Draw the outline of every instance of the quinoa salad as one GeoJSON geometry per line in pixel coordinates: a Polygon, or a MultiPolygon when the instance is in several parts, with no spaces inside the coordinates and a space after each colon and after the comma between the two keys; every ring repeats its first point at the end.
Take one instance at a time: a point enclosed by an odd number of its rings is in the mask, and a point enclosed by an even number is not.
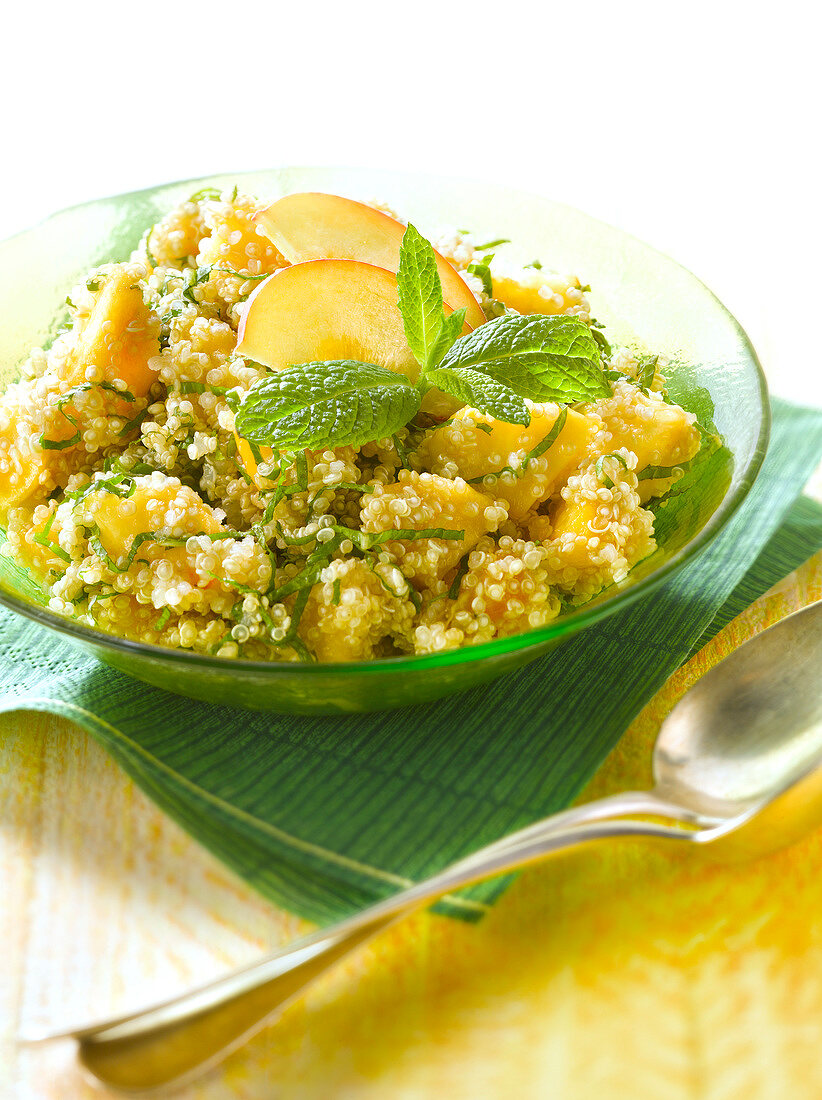
{"type": "Polygon", "coordinates": [[[346,662],[455,649],[539,628],[617,583],[656,548],[652,505],[671,490],[704,441],[694,416],[668,399],[661,357],[612,346],[591,314],[587,287],[575,276],[549,271],[549,255],[522,268],[505,261],[506,241],[477,242],[466,229],[423,235],[383,205],[316,193],[269,200],[205,188],[163,216],[128,258],[93,269],[68,295],[66,324],[48,349],[35,348],[0,400],[0,521],[7,535],[2,550],[41,582],[50,611],[123,638],[228,658],[274,661],[346,662]]]}

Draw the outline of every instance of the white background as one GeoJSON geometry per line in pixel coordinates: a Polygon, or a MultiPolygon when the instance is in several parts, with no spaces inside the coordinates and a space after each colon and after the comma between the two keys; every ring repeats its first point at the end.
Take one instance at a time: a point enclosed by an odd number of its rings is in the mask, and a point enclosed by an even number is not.
{"type": "Polygon", "coordinates": [[[201,174],[293,164],[375,165],[485,178],[544,193],[620,226],[675,256],[710,285],[740,319],[758,349],[775,392],[821,405],[819,303],[822,298],[822,235],[820,231],[820,61],[818,3],[783,2],[569,2],[563,5],[513,0],[470,5],[442,0],[318,2],[114,2],[16,5],[2,17],[4,46],[0,77],[6,169],[1,179],[0,236],[6,236],[57,209],[86,199],[201,174]]]}

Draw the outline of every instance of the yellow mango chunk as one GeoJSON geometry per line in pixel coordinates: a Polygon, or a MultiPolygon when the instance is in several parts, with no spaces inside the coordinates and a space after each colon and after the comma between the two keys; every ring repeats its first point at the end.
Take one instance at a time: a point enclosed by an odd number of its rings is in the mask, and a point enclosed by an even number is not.
{"type": "Polygon", "coordinates": [[[551,432],[561,412],[556,405],[534,405],[530,403],[531,421],[528,427],[506,423],[465,407],[455,415],[452,422],[430,433],[417,453],[419,460],[441,474],[457,472],[467,480],[485,479],[480,487],[498,499],[508,501],[510,517],[519,521],[538,503],[550,498],[580,464],[590,443],[603,424],[597,415],[585,415],[568,408],[562,430],[545,453],[529,462],[527,470],[521,475],[506,473],[494,479],[493,475],[508,465],[517,471],[522,467],[523,456],[539,445],[551,432]]]}
{"type": "Polygon", "coordinates": [[[0,400],[0,514],[36,495],[45,496],[53,486],[55,469],[62,466],[67,477],[68,469],[66,459],[73,448],[57,449],[41,448],[38,441],[41,436],[55,443],[71,439],[78,430],[67,416],[77,419],[76,411],[70,403],[65,405],[62,412],[56,405],[49,405],[39,411],[39,415],[32,416],[31,411],[25,412],[18,404],[18,400],[31,400],[31,393],[37,383],[29,380],[14,385],[0,400]]]}
{"type": "Polygon", "coordinates": [[[232,203],[210,203],[206,209],[205,219],[208,233],[200,239],[197,261],[200,266],[212,264],[235,271],[247,272],[252,275],[275,271],[286,263],[278,248],[268,238],[258,234],[255,219],[257,205],[250,197],[241,196],[232,203]]]}
{"type": "Polygon", "coordinates": [[[561,547],[563,564],[581,571],[591,565],[591,552],[589,548],[589,539],[592,535],[592,528],[596,526],[602,502],[578,497],[558,502],[552,516],[552,544],[561,547]]]}
{"type": "Polygon", "coordinates": [[[553,529],[550,540],[544,544],[552,583],[583,598],[590,596],[609,583],[622,580],[634,564],[652,552],[655,547],[652,514],[641,507],[635,473],[611,457],[603,466],[602,474],[598,474],[595,463],[569,479],[552,514],[553,529]],[[603,473],[611,483],[607,488],[603,473]]]}
{"type": "Polygon", "coordinates": [[[125,266],[108,276],[97,298],[88,321],[71,354],[71,368],[74,379],[81,384],[84,380],[107,381],[122,380],[134,397],[145,397],[158,374],[149,365],[149,360],[160,353],[157,323],[152,320],[134,276],[125,266]]]}
{"type": "Polygon", "coordinates": [[[442,579],[477,542],[484,534],[496,530],[506,517],[506,509],[484,493],[479,492],[460,478],[453,480],[433,474],[402,470],[397,482],[384,485],[376,484],[361,508],[362,530],[375,533],[396,530],[416,530],[439,529],[463,531],[465,535],[458,539],[431,538],[390,540],[383,545],[405,576],[417,588],[424,588],[442,579]]]}
{"type": "Polygon", "coordinates": [[[546,550],[532,542],[502,538],[499,545],[471,555],[471,565],[462,583],[453,611],[487,616],[488,622],[487,637],[506,637],[521,631],[542,626],[556,617],[559,611],[559,601],[548,586],[545,566],[546,550]]]}
{"type": "MultiPolygon", "coordinates": [[[[103,489],[92,492],[86,499],[86,509],[99,528],[101,544],[108,555],[114,560],[127,555],[136,536],[149,531],[181,538],[196,534],[217,534],[222,527],[213,510],[190,488],[174,478],[153,474],[137,478],[135,490],[131,496],[122,498],[103,489]]],[[[186,558],[186,547],[163,547],[149,540],[140,545],[138,555],[152,561],[163,557],[173,562],[183,562],[186,558]]]]}
{"type": "Polygon", "coordinates": [[[522,314],[536,314],[557,315],[569,313],[588,315],[587,302],[584,298],[578,279],[550,274],[534,269],[524,269],[517,273],[517,277],[497,272],[492,268],[492,280],[493,298],[522,314]]]}
{"type": "MultiPolygon", "coordinates": [[[[56,484],[64,484],[74,464],[77,448],[53,446],[85,432],[94,418],[118,417],[128,422],[135,414],[135,403],[106,390],[97,391],[95,404],[84,397],[61,405],[58,400],[67,385],[121,381],[135,398],[144,398],[157,375],[147,362],[160,351],[156,323],[144,303],[134,274],[124,265],[111,271],[73,348],[59,370],[35,381],[26,379],[12,386],[0,401],[0,513],[38,493],[43,496],[56,484]],[[47,401],[33,395],[46,384],[47,401]],[[40,447],[37,441],[41,438],[53,445],[40,447]]],[[[76,445],[85,456],[82,440],[76,445]]]]}
{"type": "Polygon", "coordinates": [[[0,429],[0,514],[7,512],[9,508],[23,502],[34,493],[40,483],[41,474],[45,471],[45,453],[39,450],[32,450],[29,435],[30,425],[13,414],[13,410],[2,410],[9,413],[10,419],[6,426],[0,429]]]}
{"type": "MultiPolygon", "coordinates": [[[[258,474],[258,465],[250,444],[235,431],[234,436],[237,449],[237,460],[239,464],[259,489],[271,488],[271,481],[258,474]]],[[[260,446],[259,451],[262,461],[268,463],[273,457],[273,450],[266,446],[260,446]]]]}
{"type": "Polygon", "coordinates": [[[621,383],[614,397],[597,403],[594,407],[602,417],[607,431],[612,435],[608,450],[616,450],[623,446],[637,455],[637,473],[648,466],[670,467],[689,461],[699,451],[701,436],[695,422],[695,416],[680,407],[646,395],[632,387],[624,392],[621,383]]]}
{"type": "Polygon", "coordinates": [[[375,645],[390,633],[397,633],[407,629],[414,615],[414,607],[403,594],[408,590],[405,582],[391,565],[376,565],[379,576],[358,559],[341,559],[330,563],[323,573],[322,580],[313,586],[299,625],[300,636],[318,660],[343,662],[369,659],[374,656],[375,645]],[[391,595],[388,588],[397,593],[396,597],[391,595]]]}

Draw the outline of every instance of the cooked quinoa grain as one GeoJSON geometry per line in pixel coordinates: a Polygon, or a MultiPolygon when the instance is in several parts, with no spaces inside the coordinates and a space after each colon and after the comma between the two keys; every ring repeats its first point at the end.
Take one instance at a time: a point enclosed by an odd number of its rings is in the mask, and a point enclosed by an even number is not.
{"type": "MultiPolygon", "coordinates": [[[[653,514],[645,505],[668,491],[701,446],[695,417],[664,397],[663,363],[644,364],[627,349],[615,349],[606,364],[610,396],[564,409],[559,404],[527,402],[530,426],[507,423],[470,407],[460,407],[445,421],[423,413],[394,435],[363,444],[279,454],[251,444],[234,429],[240,400],[269,370],[238,353],[238,332],[251,295],[264,279],[290,266],[287,247],[262,234],[257,216],[267,205],[250,195],[204,191],[164,215],[127,260],[95,268],[68,296],[70,324],[48,349],[34,348],[18,379],[0,398],[0,502],[9,552],[44,582],[50,610],[103,630],[149,643],[226,657],[276,661],[352,661],[470,646],[544,626],[572,606],[625,579],[632,567],[655,550],[653,514]]],[[[476,269],[484,260],[468,233],[450,231],[434,242],[490,318],[505,312],[570,316],[591,324],[588,290],[576,276],[490,261],[491,289],[476,269]]]]}

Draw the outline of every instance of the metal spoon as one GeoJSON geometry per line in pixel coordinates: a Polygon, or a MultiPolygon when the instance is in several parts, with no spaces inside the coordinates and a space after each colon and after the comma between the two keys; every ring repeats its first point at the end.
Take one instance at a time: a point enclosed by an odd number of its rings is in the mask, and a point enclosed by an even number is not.
{"type": "Polygon", "coordinates": [[[620,794],[551,816],[478,851],[474,855],[330,928],[323,929],[202,987],[141,1011],[58,1034],[29,1033],[25,1038],[36,1041],[71,1037],[78,1041],[78,1057],[87,1074],[120,1092],[141,1093],[182,1083],[206,1071],[247,1040],[335,962],[395,920],[463,886],[507,872],[585,842],[617,836],[646,836],[711,846],[718,858],[751,857],[793,841],[822,819],[822,602],[817,602],[751,639],[709,672],[679,701],[660,729],[653,756],[654,789],[620,794]],[[629,820],[636,814],[672,819],[675,825],[629,820]]]}

